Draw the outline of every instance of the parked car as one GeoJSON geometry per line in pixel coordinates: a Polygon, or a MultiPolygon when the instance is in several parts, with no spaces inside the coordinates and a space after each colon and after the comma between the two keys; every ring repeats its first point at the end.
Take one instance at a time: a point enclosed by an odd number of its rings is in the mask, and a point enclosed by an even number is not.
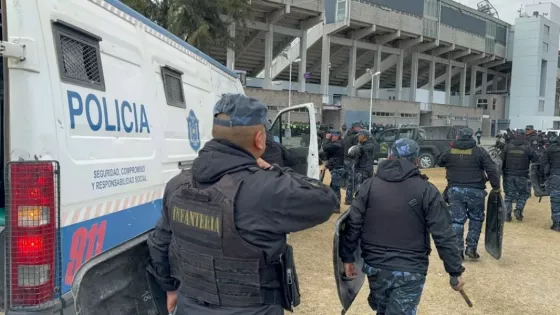
{"type": "Polygon", "coordinates": [[[421,126],[419,127],[409,127],[388,129],[376,135],[377,144],[375,155],[376,159],[387,158],[388,150],[397,139],[406,138],[414,140],[417,142],[420,148],[419,165],[420,168],[430,168],[434,167],[438,155],[446,149],[450,147],[452,141],[455,140],[459,130],[466,126],[421,126]]]}

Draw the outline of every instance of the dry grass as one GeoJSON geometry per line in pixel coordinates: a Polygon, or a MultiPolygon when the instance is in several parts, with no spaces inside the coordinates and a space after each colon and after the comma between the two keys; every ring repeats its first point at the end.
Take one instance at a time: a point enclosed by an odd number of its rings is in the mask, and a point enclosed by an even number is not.
{"type": "MultiPolygon", "coordinates": [[[[504,248],[502,260],[496,261],[485,252],[483,243],[484,235],[478,249],[482,259],[478,262],[466,261],[464,265],[467,270],[464,276],[466,283],[465,290],[473,302],[474,307],[469,309],[459,294],[451,290],[448,284],[449,279],[435,250],[431,257],[431,265],[418,314],[445,315],[475,314],[494,315],[506,314],[511,315],[537,314],[542,315],[556,315],[560,313],[560,234],[550,230],[550,202],[548,197],[542,199],[542,203],[538,203],[538,198],[534,197],[528,200],[523,223],[507,223],[505,229],[504,248]]],[[[333,215],[329,222],[310,230],[294,234],[290,238],[290,243],[294,245],[303,302],[297,310],[298,314],[340,314],[340,306],[335,288],[332,263],[332,242],[334,225],[337,215],[333,215]]],[[[366,283],[348,314],[373,314],[366,301],[369,289],[366,283]]],[[[442,191],[445,186],[444,169],[432,169],[425,172],[433,183],[442,191]]],[[[327,173],[325,183],[330,180],[327,173]]]]}

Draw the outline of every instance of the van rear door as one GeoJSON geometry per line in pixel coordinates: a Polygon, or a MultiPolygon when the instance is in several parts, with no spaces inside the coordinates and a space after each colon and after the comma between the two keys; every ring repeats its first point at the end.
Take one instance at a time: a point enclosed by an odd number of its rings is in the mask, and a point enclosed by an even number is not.
{"type": "Polygon", "coordinates": [[[319,166],[318,153],[320,144],[318,143],[315,114],[315,109],[313,103],[308,103],[290,107],[282,110],[278,113],[271,127],[271,131],[276,141],[282,144],[290,152],[295,163],[291,168],[295,171],[313,178],[318,179],[320,171],[319,166]]]}

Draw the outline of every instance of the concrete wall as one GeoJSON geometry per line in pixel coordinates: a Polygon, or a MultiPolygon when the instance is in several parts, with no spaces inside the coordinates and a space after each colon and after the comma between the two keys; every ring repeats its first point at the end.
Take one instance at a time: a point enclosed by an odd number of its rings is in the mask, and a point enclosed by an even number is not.
{"type": "MultiPolygon", "coordinates": [[[[373,103],[373,111],[374,115],[372,118],[372,122],[383,124],[407,124],[418,125],[420,114],[420,103],[391,100],[384,100],[376,99],[373,103]]],[[[367,121],[369,114],[370,98],[352,97],[342,96],[342,105],[344,110],[342,112],[342,120],[347,124],[351,123],[354,120],[362,120],[367,121]]]]}
{"type": "MultiPolygon", "coordinates": [[[[288,91],[276,91],[245,87],[245,93],[249,96],[261,101],[265,104],[269,106],[268,116],[270,120],[274,119],[279,111],[286,107],[288,103],[288,91]]],[[[321,121],[322,97],[320,94],[302,93],[292,91],[292,106],[299,104],[310,103],[314,104],[316,111],[315,117],[317,121],[321,121]]],[[[291,120],[295,122],[308,122],[307,114],[295,112],[291,114],[291,120]]]]}
{"type": "MultiPolygon", "coordinates": [[[[467,125],[474,129],[480,128],[483,112],[482,108],[412,102],[404,101],[375,99],[373,103],[373,111],[372,122],[379,124],[410,125],[447,125],[447,119],[453,125],[467,125]],[[421,116],[421,105],[423,111],[421,116]]],[[[316,110],[316,120],[332,125],[338,129],[344,122],[348,125],[355,121],[369,122],[369,112],[370,98],[341,96],[341,110],[331,109],[323,109],[322,96],[318,94],[292,92],[292,105],[307,103],[313,103],[316,110]]],[[[267,90],[255,88],[245,88],[245,92],[249,96],[260,100],[269,106],[269,119],[273,120],[279,111],[287,106],[288,92],[267,90]]],[[[497,95],[497,109],[488,114],[494,119],[499,119],[499,115],[503,115],[505,98],[497,95]]],[[[307,114],[295,112],[291,116],[291,120],[295,122],[307,122],[307,114]]]]}
{"type": "MultiPolygon", "coordinates": [[[[424,103],[430,103],[430,94],[429,90],[425,89],[417,89],[415,102],[424,103]]],[[[380,89],[379,94],[379,99],[386,100],[396,99],[396,89],[380,89]]],[[[434,90],[434,99],[433,103],[440,104],[446,104],[446,96],[445,91],[434,90]]],[[[371,89],[363,89],[357,91],[357,96],[370,99],[371,89]]],[[[410,101],[410,88],[402,88],[402,101],[410,101]]],[[[459,105],[459,97],[451,99],[451,105],[459,105]]]]}
{"type": "Polygon", "coordinates": [[[491,119],[504,119],[506,114],[505,112],[506,96],[504,95],[493,95],[490,94],[486,95],[476,95],[475,98],[476,99],[475,104],[478,104],[478,99],[486,99],[488,104],[487,109],[480,107],[483,115],[487,115],[491,119]]]}
{"type": "MultiPolygon", "coordinates": [[[[347,95],[348,93],[346,87],[334,86],[330,85],[328,90],[329,98],[329,103],[333,103],[333,95],[347,95]]],[[[262,89],[264,85],[264,78],[247,77],[247,88],[258,88],[262,89]]],[[[271,90],[276,91],[284,91],[287,93],[289,89],[289,81],[273,81],[271,90]]],[[[306,92],[314,94],[321,94],[321,88],[319,84],[306,83],[306,92]]],[[[296,92],[299,88],[299,83],[292,81],[292,86],[291,90],[296,92]]]]}
{"type": "Polygon", "coordinates": [[[448,120],[451,125],[467,125],[474,130],[480,129],[482,124],[481,120],[482,114],[482,109],[470,107],[458,106],[451,106],[436,104],[432,104],[432,111],[431,113],[432,117],[431,121],[431,125],[435,126],[448,125],[448,120]]]}

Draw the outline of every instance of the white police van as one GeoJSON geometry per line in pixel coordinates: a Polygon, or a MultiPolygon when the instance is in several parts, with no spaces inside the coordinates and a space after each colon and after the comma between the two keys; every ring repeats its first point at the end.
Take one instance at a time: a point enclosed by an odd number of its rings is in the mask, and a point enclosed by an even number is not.
{"type": "MultiPolygon", "coordinates": [[[[1,273],[2,307],[7,314],[74,314],[74,304],[78,314],[157,314],[154,301],[160,302],[157,288],[148,289],[145,268],[148,255],[145,240],[161,214],[162,196],[165,184],[182,169],[190,166],[198,151],[211,137],[212,107],[222,93],[243,93],[243,88],[235,73],[116,0],[1,0],[2,40],[0,52],[3,56],[3,81],[1,85],[2,144],[5,199],[1,205],[5,212],[5,227],[1,228],[2,251],[0,261],[6,271],[1,273]]],[[[316,146],[300,147],[296,144],[290,147],[299,162],[298,169],[315,178],[319,175],[316,146]]],[[[282,121],[289,110],[283,110],[273,125],[275,135],[282,139],[282,121]]],[[[316,143],[315,116],[309,114],[310,132],[308,143],[316,143]]],[[[313,104],[303,104],[289,109],[313,113],[313,104]]]]}

